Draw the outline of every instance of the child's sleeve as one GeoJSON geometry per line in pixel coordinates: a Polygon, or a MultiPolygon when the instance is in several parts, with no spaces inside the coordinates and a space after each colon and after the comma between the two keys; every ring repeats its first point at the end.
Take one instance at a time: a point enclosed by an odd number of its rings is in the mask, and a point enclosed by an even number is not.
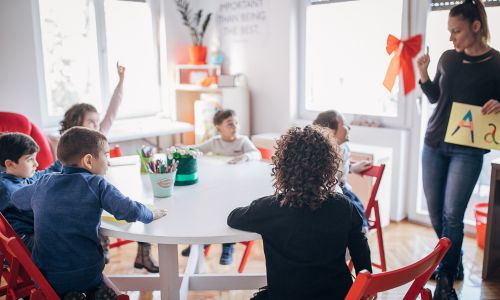
{"type": "Polygon", "coordinates": [[[153,221],[153,214],[150,209],[138,202],[132,200],[121,193],[118,189],[101,177],[99,177],[100,181],[98,183],[98,189],[96,193],[101,202],[102,208],[114,216],[118,220],[124,220],[128,222],[132,222],[139,221],[145,223],[149,223],[153,221]]]}
{"type": "Polygon", "coordinates": [[[228,215],[227,222],[228,226],[236,229],[253,232],[261,233],[259,226],[260,222],[259,219],[264,217],[262,214],[262,208],[267,197],[255,200],[248,206],[236,208],[228,215]]]}
{"type": "Polygon", "coordinates": [[[194,147],[198,149],[200,151],[205,154],[210,152],[214,152],[214,140],[215,139],[211,138],[210,139],[203,143],[198,145],[194,145],[194,147]]]}
{"type": "Polygon", "coordinates": [[[39,180],[43,175],[56,172],[61,172],[62,170],[62,165],[60,161],[58,160],[56,160],[50,167],[44,170],[35,172],[35,173],[28,181],[29,184],[31,184],[39,180]]]}
{"type": "Polygon", "coordinates": [[[123,83],[119,82],[115,89],[104,117],[100,124],[100,132],[106,135],[109,131],[111,127],[113,122],[117,115],[119,107],[122,101],[123,95],[123,83]]]}
{"type": "Polygon", "coordinates": [[[245,136],[243,142],[243,150],[244,154],[248,156],[249,160],[260,160],[262,157],[260,152],[256,147],[250,140],[249,138],[245,136]]]}
{"type": "Polygon", "coordinates": [[[12,193],[12,189],[2,182],[0,182],[0,210],[2,213],[7,206],[8,206],[11,199],[12,193]]]}
{"type": "Polygon", "coordinates": [[[349,251],[355,268],[356,274],[363,270],[367,270],[372,273],[370,251],[367,239],[365,234],[362,230],[363,223],[362,218],[357,209],[355,209],[352,203],[348,202],[351,212],[351,228],[349,233],[348,244],[349,251]]]}
{"type": "Polygon", "coordinates": [[[36,190],[36,185],[32,184],[33,185],[28,185],[18,190],[13,193],[10,200],[10,204],[17,208],[17,209],[25,211],[32,211],[31,200],[36,190]]]}

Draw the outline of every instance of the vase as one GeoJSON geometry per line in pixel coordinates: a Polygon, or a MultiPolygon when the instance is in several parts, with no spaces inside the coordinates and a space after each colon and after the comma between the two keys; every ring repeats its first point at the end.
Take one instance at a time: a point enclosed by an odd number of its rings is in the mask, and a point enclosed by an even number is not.
{"type": "Polygon", "coordinates": [[[197,167],[197,159],[190,157],[185,158],[181,158],[175,159],[179,162],[177,167],[175,183],[176,186],[181,186],[190,185],[194,184],[198,182],[197,167]]]}
{"type": "Polygon", "coordinates": [[[207,49],[205,46],[198,45],[194,45],[189,47],[188,52],[189,50],[189,64],[200,65],[201,65],[206,63],[207,49]]]}

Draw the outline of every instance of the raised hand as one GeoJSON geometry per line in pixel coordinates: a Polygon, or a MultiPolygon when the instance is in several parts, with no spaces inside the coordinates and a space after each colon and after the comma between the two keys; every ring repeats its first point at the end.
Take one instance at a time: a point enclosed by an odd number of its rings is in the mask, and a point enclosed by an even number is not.
{"type": "Polygon", "coordinates": [[[125,72],[126,68],[124,66],[120,65],[118,61],[117,61],[116,65],[117,69],[118,77],[119,75],[119,81],[122,82],[123,82],[125,74],[125,72]]]}
{"type": "Polygon", "coordinates": [[[429,79],[428,71],[428,67],[430,62],[429,49],[429,48],[427,45],[426,52],[426,53],[417,59],[417,66],[419,70],[422,83],[428,81],[429,79]]]}

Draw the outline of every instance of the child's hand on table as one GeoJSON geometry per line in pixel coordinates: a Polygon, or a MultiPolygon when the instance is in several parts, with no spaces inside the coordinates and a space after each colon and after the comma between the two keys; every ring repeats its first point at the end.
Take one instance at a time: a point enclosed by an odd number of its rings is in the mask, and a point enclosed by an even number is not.
{"type": "Polygon", "coordinates": [[[249,159],[249,157],[245,154],[241,155],[235,157],[229,161],[227,162],[230,164],[236,164],[248,161],[249,159]]]}
{"type": "Polygon", "coordinates": [[[351,164],[350,169],[351,172],[356,174],[360,174],[365,171],[372,167],[372,162],[367,160],[365,160],[361,161],[355,162],[351,164]]]}
{"type": "Polygon", "coordinates": [[[167,209],[162,209],[154,208],[156,209],[152,209],[153,217],[153,221],[163,217],[167,214],[167,209]]]}

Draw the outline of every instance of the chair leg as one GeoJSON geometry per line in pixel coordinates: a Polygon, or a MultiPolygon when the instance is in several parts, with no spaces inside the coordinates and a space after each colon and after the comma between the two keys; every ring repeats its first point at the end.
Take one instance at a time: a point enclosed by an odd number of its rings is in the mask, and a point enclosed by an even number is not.
{"type": "Polygon", "coordinates": [[[242,273],[244,269],[254,243],[254,241],[247,241],[246,244],[246,248],[241,261],[238,270],[239,273],[242,273]]]}
{"type": "Polygon", "coordinates": [[[382,228],[381,226],[379,210],[378,202],[376,199],[374,207],[375,217],[375,224],[377,232],[378,245],[381,263],[380,264],[380,269],[384,272],[387,270],[386,265],[385,250],[383,240],[382,228]]]}

